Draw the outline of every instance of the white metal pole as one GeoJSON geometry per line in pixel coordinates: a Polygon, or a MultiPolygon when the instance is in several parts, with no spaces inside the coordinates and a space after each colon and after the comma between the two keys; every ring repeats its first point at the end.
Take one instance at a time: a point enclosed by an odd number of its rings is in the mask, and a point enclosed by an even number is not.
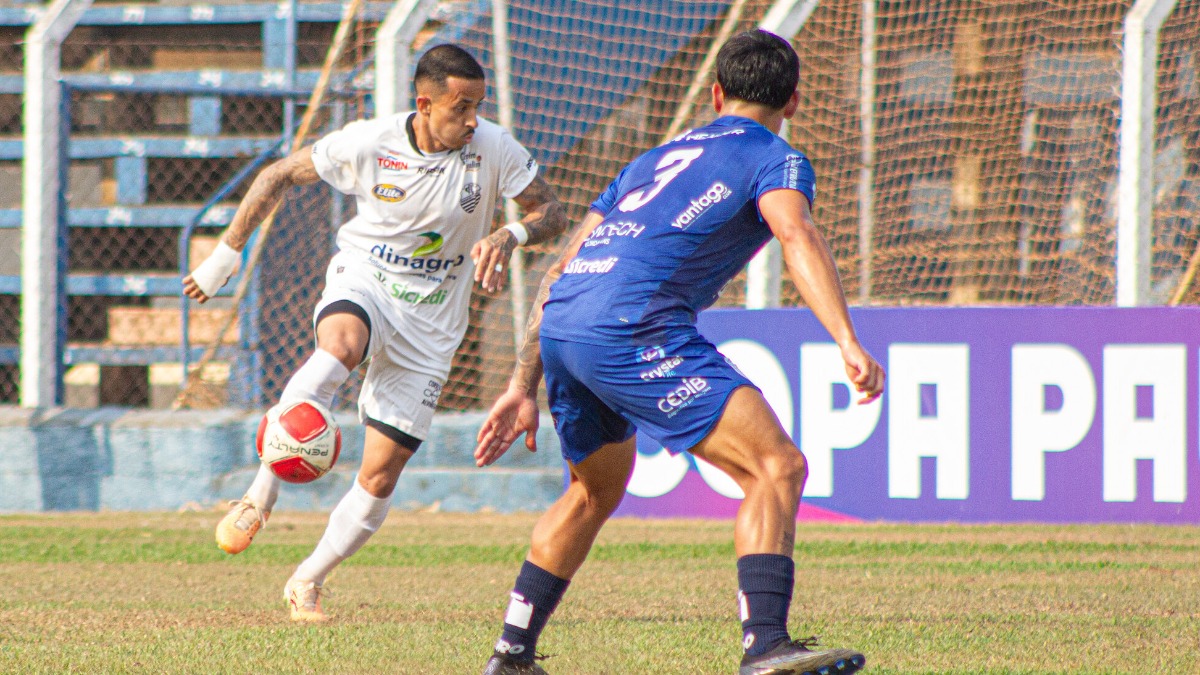
{"type": "Polygon", "coordinates": [[[1118,306],[1135,306],[1148,304],[1151,300],[1151,257],[1153,216],[1154,122],[1157,89],[1156,80],[1158,32],[1178,0],[1137,0],[1126,18],[1123,45],[1124,56],[1122,82],[1118,184],[1118,214],[1116,251],[1116,300],[1118,306]]]}
{"type": "Polygon", "coordinates": [[[862,4],[862,33],[860,119],[862,139],[860,177],[858,188],[859,220],[859,303],[866,304],[870,303],[872,292],[872,242],[874,227],[874,209],[873,190],[874,168],[876,159],[875,144],[876,37],[876,0],[864,0],[862,4]]]}
{"type": "Polygon", "coordinates": [[[60,303],[64,280],[60,265],[66,250],[60,250],[59,235],[63,186],[60,180],[62,144],[68,141],[61,137],[61,87],[59,73],[62,43],[88,7],[92,0],[55,0],[26,32],[23,125],[23,230],[21,256],[22,276],[20,355],[20,405],[24,407],[52,406],[61,403],[62,391],[61,375],[65,336],[60,331],[61,319],[66,310],[60,303]]]}
{"type": "MultiPolygon", "coordinates": [[[[514,114],[511,75],[511,56],[509,46],[507,3],[503,0],[492,0],[493,39],[495,84],[499,125],[513,132],[514,114]]],[[[513,252],[509,267],[509,279],[515,348],[519,350],[523,344],[528,302],[525,281],[525,265],[524,252],[519,248],[513,252]]],[[[519,220],[519,211],[514,200],[507,200],[505,206],[505,216],[508,223],[519,220]]]]}
{"type": "Polygon", "coordinates": [[[375,116],[382,117],[398,113],[410,107],[412,52],[411,46],[418,32],[426,22],[436,6],[436,0],[402,0],[393,6],[378,29],[376,39],[375,86],[374,90],[375,116]]]}
{"type": "MultiPolygon", "coordinates": [[[[780,306],[783,270],[782,259],[782,250],[777,240],[772,239],[747,265],[747,281],[745,305],[747,309],[771,308],[780,306]]],[[[760,23],[759,28],[774,33],[791,42],[817,6],[819,0],[776,0],[760,23]]],[[[785,119],[779,135],[787,140],[789,124],[785,119]]]]}

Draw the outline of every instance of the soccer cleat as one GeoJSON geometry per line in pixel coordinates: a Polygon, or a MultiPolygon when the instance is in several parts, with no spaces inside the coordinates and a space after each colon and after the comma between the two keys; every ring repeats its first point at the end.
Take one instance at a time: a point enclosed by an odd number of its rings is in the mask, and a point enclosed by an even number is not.
{"type": "Polygon", "coordinates": [[[862,654],[848,649],[835,649],[820,651],[812,651],[808,648],[817,646],[817,639],[813,637],[805,639],[785,641],[767,653],[757,656],[744,655],[738,675],[846,675],[857,672],[865,665],[866,659],[862,654]]]}
{"type": "MultiPolygon", "coordinates": [[[[532,661],[519,661],[507,654],[495,652],[485,665],[483,675],[548,675],[547,671],[532,661]]],[[[545,658],[540,656],[534,658],[545,658]]]]}
{"type": "Polygon", "coordinates": [[[328,616],[323,612],[320,606],[320,597],[328,593],[322,587],[314,582],[292,578],[288,580],[284,590],[284,598],[289,603],[291,620],[297,622],[323,622],[328,620],[328,616]]]}
{"type": "Polygon", "coordinates": [[[232,507],[228,514],[219,522],[215,534],[217,545],[228,554],[236,554],[245,550],[251,543],[254,536],[265,524],[271,512],[264,510],[244,496],[242,499],[229,502],[232,507]]]}

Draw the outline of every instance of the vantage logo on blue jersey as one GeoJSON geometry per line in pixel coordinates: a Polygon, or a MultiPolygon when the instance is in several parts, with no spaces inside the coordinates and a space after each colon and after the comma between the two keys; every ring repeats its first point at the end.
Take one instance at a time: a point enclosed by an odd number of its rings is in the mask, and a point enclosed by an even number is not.
{"type": "Polygon", "coordinates": [[[701,215],[712,206],[725,200],[732,196],[732,192],[721,180],[712,184],[706,192],[699,197],[691,200],[689,206],[672,221],[671,226],[678,229],[685,230],[701,215]]]}

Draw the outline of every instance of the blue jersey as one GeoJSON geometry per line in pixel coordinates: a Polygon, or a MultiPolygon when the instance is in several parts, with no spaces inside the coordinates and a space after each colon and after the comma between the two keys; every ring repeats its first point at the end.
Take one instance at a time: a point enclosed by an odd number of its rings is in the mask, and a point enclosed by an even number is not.
{"type": "Polygon", "coordinates": [[[760,196],[780,188],[801,191],[811,202],[814,197],[814,172],[806,157],[760,124],[747,118],[727,115],[644,154],[628,165],[590,207],[604,217],[557,280],[544,307],[541,335],[560,340],[606,345],[653,344],[693,331],[697,313],[713,304],[723,288],[773,235],[756,208],[760,196]]]}

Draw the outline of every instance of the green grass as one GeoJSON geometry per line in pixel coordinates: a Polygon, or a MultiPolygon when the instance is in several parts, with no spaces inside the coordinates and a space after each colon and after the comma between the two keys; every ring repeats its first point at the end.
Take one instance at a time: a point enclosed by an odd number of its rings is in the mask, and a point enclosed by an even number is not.
{"type": "MultiPolygon", "coordinates": [[[[395,513],[371,543],[335,573],[326,607],[335,620],[324,626],[291,625],[279,595],[284,581],[321,535],[324,515],[278,513],[252,548],[237,557],[217,551],[210,535],[220,511],[180,514],[65,514],[0,517],[0,673],[478,673],[496,638],[511,584],[524,553],[534,516],[395,513]]],[[[792,634],[822,636],[824,643],[861,649],[872,673],[1200,673],[1200,528],[1137,526],[800,525],[792,634]]],[[[544,664],[553,675],[625,673],[733,673],[740,654],[730,522],[617,520],[609,524],[543,637],[540,649],[555,656],[544,664]]]]}

